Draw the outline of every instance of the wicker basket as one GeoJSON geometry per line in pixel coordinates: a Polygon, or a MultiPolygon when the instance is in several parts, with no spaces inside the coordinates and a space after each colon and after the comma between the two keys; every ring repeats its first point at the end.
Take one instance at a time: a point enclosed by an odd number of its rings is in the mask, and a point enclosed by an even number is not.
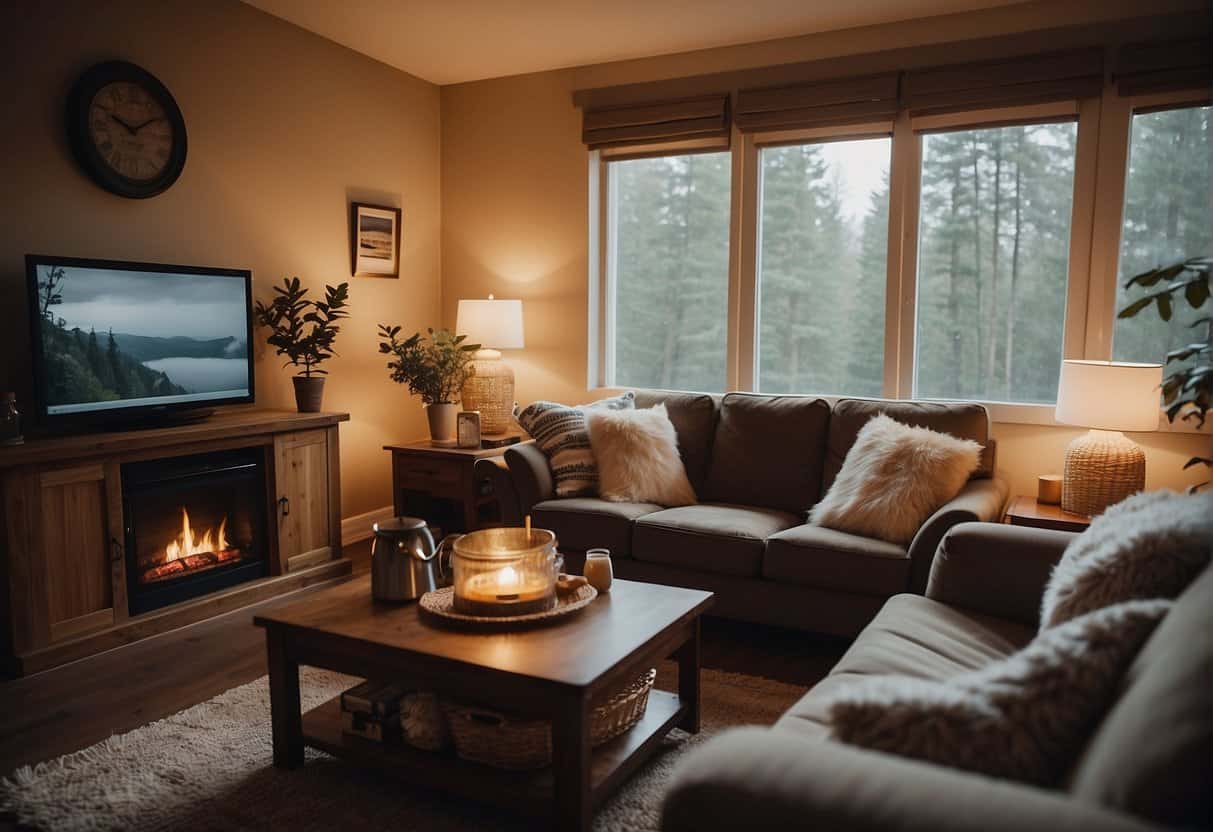
{"type": "MultiPolygon", "coordinates": [[[[542,768],[550,764],[552,759],[551,723],[544,720],[516,720],[502,713],[445,701],[442,705],[458,756],[467,760],[509,770],[522,770],[542,768]]],[[[656,669],[651,669],[624,688],[591,709],[591,745],[597,746],[627,731],[644,716],[656,674],[656,669]]]]}

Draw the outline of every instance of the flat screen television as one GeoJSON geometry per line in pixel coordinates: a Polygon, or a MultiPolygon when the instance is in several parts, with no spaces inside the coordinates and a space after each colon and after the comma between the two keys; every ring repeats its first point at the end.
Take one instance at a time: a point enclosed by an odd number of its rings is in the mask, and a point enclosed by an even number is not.
{"type": "Polygon", "coordinates": [[[32,365],[38,422],[46,428],[104,426],[196,417],[214,405],[254,401],[254,370],[251,350],[251,271],[26,255],[27,291],[31,309],[32,365]]]}

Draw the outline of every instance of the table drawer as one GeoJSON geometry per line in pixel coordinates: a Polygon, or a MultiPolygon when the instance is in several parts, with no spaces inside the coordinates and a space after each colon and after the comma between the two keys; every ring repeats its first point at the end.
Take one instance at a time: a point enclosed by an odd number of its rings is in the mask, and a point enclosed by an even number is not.
{"type": "Polygon", "coordinates": [[[401,472],[399,487],[408,490],[428,491],[435,496],[461,497],[462,465],[427,460],[412,462],[401,472]]]}

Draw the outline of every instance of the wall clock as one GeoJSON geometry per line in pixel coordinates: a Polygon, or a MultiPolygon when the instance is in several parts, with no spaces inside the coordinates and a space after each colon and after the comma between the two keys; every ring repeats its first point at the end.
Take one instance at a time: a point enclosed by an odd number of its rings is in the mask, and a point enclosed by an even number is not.
{"type": "Polygon", "coordinates": [[[187,139],[183,116],[170,92],[157,78],[136,65],[122,61],[110,61],[93,66],[79,78],[68,96],[66,120],[69,140],[76,158],[86,173],[100,185],[113,193],[130,198],[147,198],[163,192],[177,180],[185,165],[187,139]]]}

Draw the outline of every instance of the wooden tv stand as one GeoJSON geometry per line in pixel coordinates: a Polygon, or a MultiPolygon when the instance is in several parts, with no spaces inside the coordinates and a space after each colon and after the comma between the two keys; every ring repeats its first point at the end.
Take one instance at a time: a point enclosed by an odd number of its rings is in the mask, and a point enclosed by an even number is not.
{"type": "Polygon", "coordinates": [[[29,440],[23,445],[0,448],[0,510],[5,532],[0,541],[0,627],[4,628],[0,654],[7,674],[28,674],[208,618],[260,600],[350,573],[350,562],[341,557],[340,487],[338,425],[350,417],[343,413],[301,413],[240,407],[222,409],[206,421],[169,427],[29,440]],[[266,488],[268,576],[139,615],[128,612],[121,464],[239,448],[260,448],[263,454],[266,488]]]}

